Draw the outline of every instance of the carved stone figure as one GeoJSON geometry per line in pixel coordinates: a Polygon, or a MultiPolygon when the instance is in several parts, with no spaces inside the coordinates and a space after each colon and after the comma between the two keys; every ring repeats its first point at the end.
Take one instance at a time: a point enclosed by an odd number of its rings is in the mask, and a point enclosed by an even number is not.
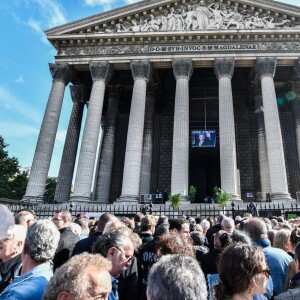
{"type": "Polygon", "coordinates": [[[210,27],[209,22],[209,18],[213,16],[212,15],[208,8],[205,5],[205,1],[201,0],[195,11],[197,20],[197,29],[202,30],[208,29],[210,27]]]}
{"type": "Polygon", "coordinates": [[[227,29],[231,26],[235,26],[235,29],[242,29],[244,28],[243,21],[243,16],[238,12],[238,8],[236,5],[233,10],[226,15],[225,16],[228,21],[227,24],[226,29],[227,29]]]}
{"type": "Polygon", "coordinates": [[[178,8],[171,7],[168,12],[166,9],[162,14],[157,15],[153,14],[149,15],[150,19],[136,19],[132,20],[132,27],[127,23],[123,24],[118,22],[113,28],[104,29],[106,33],[123,32],[137,32],[141,31],[145,32],[158,31],[175,31],[204,30],[217,29],[221,30],[236,29],[258,29],[262,28],[269,29],[292,26],[291,21],[287,19],[278,21],[269,12],[265,13],[261,13],[256,11],[253,16],[253,11],[247,9],[240,11],[239,10],[237,5],[232,6],[217,2],[213,2],[207,7],[204,0],[200,0],[199,4],[191,5],[193,4],[183,5],[178,8]]]}
{"type": "Polygon", "coordinates": [[[192,30],[195,30],[197,26],[197,20],[194,14],[193,7],[190,5],[188,5],[187,10],[185,14],[186,14],[185,23],[186,24],[185,28],[186,30],[190,30],[192,27],[192,30]]]}
{"type": "Polygon", "coordinates": [[[167,16],[167,30],[170,31],[175,31],[176,27],[176,19],[177,19],[175,14],[174,12],[174,8],[172,7],[171,6],[169,14],[167,16]]]}
{"type": "Polygon", "coordinates": [[[151,13],[150,17],[150,21],[148,21],[148,25],[149,31],[158,31],[159,29],[160,24],[161,26],[161,21],[159,19],[155,19],[153,15],[151,13]]]}
{"type": "Polygon", "coordinates": [[[216,28],[220,29],[223,28],[224,23],[222,18],[227,16],[220,10],[220,4],[216,3],[213,3],[209,5],[208,8],[212,13],[214,18],[214,21],[213,25],[217,27],[216,28]]]}
{"type": "Polygon", "coordinates": [[[186,14],[185,13],[184,9],[183,12],[181,9],[177,9],[176,12],[175,17],[176,15],[176,30],[178,31],[182,31],[184,28],[185,21],[184,20],[182,14],[186,14]]]}

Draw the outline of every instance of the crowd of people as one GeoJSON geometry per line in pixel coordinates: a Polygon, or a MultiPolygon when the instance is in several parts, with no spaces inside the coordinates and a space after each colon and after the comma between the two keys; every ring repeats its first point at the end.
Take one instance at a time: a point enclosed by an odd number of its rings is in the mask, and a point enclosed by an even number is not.
{"type": "Polygon", "coordinates": [[[98,218],[87,219],[84,214],[79,214],[73,219],[69,211],[57,211],[51,219],[38,219],[33,211],[27,210],[20,211],[13,216],[6,206],[0,204],[0,299],[33,300],[37,299],[52,300],[118,299],[123,300],[196,300],[289,299],[300,299],[300,218],[287,221],[282,217],[266,218],[254,217],[249,213],[233,218],[221,215],[216,218],[207,218],[182,216],[175,218],[138,213],[133,217],[118,217],[110,213],[104,213],[98,218]]]}

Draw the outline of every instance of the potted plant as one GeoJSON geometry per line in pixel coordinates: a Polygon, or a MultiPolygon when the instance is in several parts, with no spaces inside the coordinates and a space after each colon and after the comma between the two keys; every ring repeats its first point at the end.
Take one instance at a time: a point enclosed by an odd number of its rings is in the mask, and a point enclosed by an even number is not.
{"type": "Polygon", "coordinates": [[[222,209],[223,211],[228,204],[231,198],[231,195],[228,193],[224,191],[220,188],[216,186],[215,186],[213,190],[214,196],[216,200],[222,209]]]}
{"type": "Polygon", "coordinates": [[[171,195],[170,199],[173,207],[175,211],[176,210],[179,210],[179,205],[181,202],[181,200],[180,193],[172,195],[171,195]]]}
{"type": "Polygon", "coordinates": [[[195,202],[195,198],[197,190],[198,189],[194,186],[192,184],[189,188],[189,191],[188,196],[191,203],[195,202]]]}

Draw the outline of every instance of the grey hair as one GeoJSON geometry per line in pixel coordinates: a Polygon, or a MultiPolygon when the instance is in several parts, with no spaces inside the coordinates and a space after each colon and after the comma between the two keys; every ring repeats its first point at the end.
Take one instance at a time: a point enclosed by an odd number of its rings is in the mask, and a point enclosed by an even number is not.
{"type": "Polygon", "coordinates": [[[16,242],[22,242],[24,245],[25,237],[26,239],[27,228],[26,228],[23,226],[18,224],[11,226],[10,235],[7,237],[10,238],[16,242]]]}
{"type": "Polygon", "coordinates": [[[123,230],[117,229],[118,230],[113,230],[108,232],[104,234],[100,237],[98,239],[93,246],[93,253],[98,253],[107,258],[108,250],[113,247],[119,248],[122,248],[123,246],[128,244],[128,240],[130,240],[133,245],[133,243],[131,237],[129,234],[127,230],[123,230]]]}
{"type": "Polygon", "coordinates": [[[235,227],[234,220],[232,218],[228,217],[224,217],[222,221],[221,220],[221,225],[223,228],[230,229],[234,229],[235,227]]]}
{"type": "Polygon", "coordinates": [[[198,231],[195,231],[191,233],[190,236],[194,243],[194,245],[203,246],[205,242],[205,235],[202,233],[198,231]]]}
{"type": "Polygon", "coordinates": [[[207,300],[207,290],[205,278],[198,262],[192,257],[180,254],[168,255],[162,256],[158,262],[151,267],[149,274],[147,288],[147,300],[167,300],[171,299],[194,300],[207,300]]]}
{"type": "Polygon", "coordinates": [[[291,231],[286,229],[280,229],[276,234],[274,240],[274,247],[277,248],[281,249],[285,251],[286,251],[286,248],[287,244],[290,240],[291,235],[291,231]]]}
{"type": "Polygon", "coordinates": [[[94,288],[90,281],[89,277],[90,271],[94,272],[109,271],[111,267],[111,263],[107,259],[103,258],[100,254],[91,254],[86,252],[73,257],[59,268],[55,271],[54,275],[50,280],[46,287],[42,300],[56,300],[59,294],[64,291],[70,292],[77,299],[81,299],[87,295],[91,295],[94,288]]]}
{"type": "Polygon", "coordinates": [[[36,262],[41,263],[49,261],[54,257],[57,246],[60,238],[60,234],[57,228],[53,222],[45,219],[46,220],[40,220],[35,223],[28,228],[25,243],[28,253],[32,259],[36,262]]]}
{"type": "Polygon", "coordinates": [[[268,239],[267,230],[266,224],[261,219],[257,218],[252,218],[246,223],[245,230],[246,232],[253,241],[257,240],[268,239]]]}
{"type": "Polygon", "coordinates": [[[231,234],[231,238],[233,242],[238,243],[242,243],[250,245],[252,245],[252,242],[250,237],[244,232],[236,230],[237,231],[235,231],[231,234]]]}

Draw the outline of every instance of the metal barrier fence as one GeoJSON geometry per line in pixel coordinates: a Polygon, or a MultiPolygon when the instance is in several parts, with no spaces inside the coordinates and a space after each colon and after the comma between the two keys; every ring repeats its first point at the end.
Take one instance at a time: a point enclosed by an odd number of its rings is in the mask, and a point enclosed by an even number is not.
{"type": "MultiPolygon", "coordinates": [[[[217,205],[209,204],[198,204],[188,205],[187,208],[182,207],[176,210],[169,204],[161,205],[146,204],[136,205],[118,205],[120,206],[106,204],[75,204],[71,203],[57,204],[40,204],[36,205],[28,204],[15,204],[5,203],[13,213],[26,209],[32,209],[39,218],[50,218],[58,210],[69,210],[74,217],[78,214],[85,214],[90,217],[91,216],[99,217],[103,213],[111,213],[117,216],[133,216],[138,212],[142,212],[145,214],[151,214],[159,216],[164,215],[171,217],[177,217],[182,215],[194,217],[200,217],[204,218],[211,217],[216,217],[221,213],[231,217],[242,215],[247,212],[254,212],[246,205],[236,205],[232,204],[228,206],[223,210],[217,205]]],[[[288,206],[287,205],[272,203],[255,203],[255,207],[259,215],[259,216],[266,217],[278,216],[282,215],[288,218],[294,218],[300,215],[300,204],[292,204],[288,206]]]]}

